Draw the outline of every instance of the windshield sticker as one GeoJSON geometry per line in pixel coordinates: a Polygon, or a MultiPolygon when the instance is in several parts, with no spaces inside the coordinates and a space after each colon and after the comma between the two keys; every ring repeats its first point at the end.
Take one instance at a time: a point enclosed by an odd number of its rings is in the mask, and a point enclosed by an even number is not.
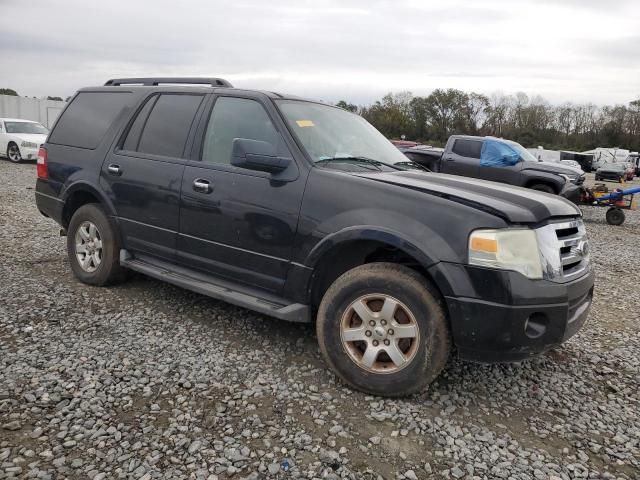
{"type": "Polygon", "coordinates": [[[312,120],[297,120],[296,122],[299,127],[303,128],[307,127],[311,127],[315,126],[312,120]]]}

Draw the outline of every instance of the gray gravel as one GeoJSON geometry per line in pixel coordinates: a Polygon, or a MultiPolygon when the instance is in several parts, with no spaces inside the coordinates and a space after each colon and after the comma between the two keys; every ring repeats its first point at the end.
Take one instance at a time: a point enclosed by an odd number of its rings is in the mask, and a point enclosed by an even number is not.
{"type": "Polygon", "coordinates": [[[585,212],[599,287],[587,328],[561,348],[522,364],[485,366],[453,361],[444,375],[423,394],[403,400],[378,399],[343,387],[321,361],[311,326],[284,323],[140,276],[121,286],[100,289],[79,284],[72,275],[65,258],[65,242],[54,223],[38,214],[33,199],[35,165],[0,163],[0,478],[19,478],[251,479],[272,478],[498,479],[640,478],[640,268],[640,214],[631,211],[623,227],[606,226],[603,210],[589,209],[585,212]]]}

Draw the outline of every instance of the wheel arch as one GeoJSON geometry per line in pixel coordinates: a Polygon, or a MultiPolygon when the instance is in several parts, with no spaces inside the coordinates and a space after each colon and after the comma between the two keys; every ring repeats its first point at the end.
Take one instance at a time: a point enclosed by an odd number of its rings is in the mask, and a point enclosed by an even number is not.
{"type": "Polygon", "coordinates": [[[531,188],[536,185],[542,185],[547,186],[553,190],[557,195],[561,189],[554,182],[547,179],[540,179],[534,178],[529,180],[524,184],[525,188],[531,188]]]}
{"type": "Polygon", "coordinates": [[[311,251],[304,264],[313,269],[307,288],[307,298],[312,307],[317,308],[324,294],[333,282],[341,275],[351,269],[364,264],[376,262],[387,262],[405,265],[417,271],[440,292],[441,291],[428,269],[438,262],[426,252],[419,248],[415,244],[398,233],[383,229],[376,229],[368,227],[353,227],[341,231],[327,237],[311,251]]]}
{"type": "Polygon", "coordinates": [[[94,186],[86,182],[77,182],[66,189],[63,195],[62,226],[67,228],[74,212],[83,205],[90,203],[96,203],[101,205],[105,210],[108,216],[115,216],[115,211],[111,202],[94,186]]]}

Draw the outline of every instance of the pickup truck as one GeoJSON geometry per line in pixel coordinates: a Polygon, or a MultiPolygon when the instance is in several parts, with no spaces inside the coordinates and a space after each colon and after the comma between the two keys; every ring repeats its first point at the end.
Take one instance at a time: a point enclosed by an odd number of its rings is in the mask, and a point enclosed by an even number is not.
{"type": "Polygon", "coordinates": [[[433,172],[445,173],[494,181],[559,195],[574,201],[579,200],[580,186],[584,181],[584,175],[569,167],[558,164],[538,161],[534,156],[518,143],[493,137],[484,137],[455,135],[450,137],[444,149],[417,147],[400,149],[408,158],[433,172]]]}
{"type": "MultiPolygon", "coordinates": [[[[36,203],[40,212],[58,223],[67,239],[68,262],[74,275],[82,282],[97,287],[124,281],[130,270],[282,320],[314,323],[321,354],[330,368],[350,386],[375,395],[398,396],[421,391],[441,373],[453,351],[463,359],[478,361],[520,361],[557,346],[577,332],[588,318],[594,283],[585,228],[578,208],[563,198],[479,180],[395,167],[408,159],[362,117],[333,106],[278,93],[237,89],[221,78],[134,78],[110,80],[105,86],[81,89],[68,103],[39,152],[37,166],[36,203]]],[[[212,341],[216,341],[216,321],[213,313],[209,321],[212,341]]]]}

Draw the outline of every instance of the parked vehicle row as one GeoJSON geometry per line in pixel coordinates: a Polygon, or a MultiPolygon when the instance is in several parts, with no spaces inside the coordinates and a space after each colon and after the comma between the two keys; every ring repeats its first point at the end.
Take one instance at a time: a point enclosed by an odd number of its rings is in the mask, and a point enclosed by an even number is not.
{"type": "Polygon", "coordinates": [[[36,160],[39,148],[45,141],[48,131],[44,126],[36,122],[27,120],[8,118],[0,118],[0,154],[3,155],[12,162],[19,162],[24,159],[29,160],[36,160]]]}
{"type": "Polygon", "coordinates": [[[633,180],[635,173],[635,168],[629,163],[607,163],[597,169],[595,176],[595,181],[608,180],[618,182],[622,182],[626,180],[633,180]]]}
{"type": "MultiPolygon", "coordinates": [[[[406,157],[360,116],[326,104],[275,93],[235,89],[223,79],[135,79],[110,80],[106,86],[82,89],[69,101],[38,156],[36,202],[40,211],[60,224],[66,233],[69,262],[78,280],[95,286],[124,280],[127,268],[262,313],[290,321],[315,322],[319,347],[326,362],[349,386],[378,395],[397,396],[420,391],[442,372],[454,347],[460,358],[478,361],[523,360],[563,342],[580,330],[588,315],[594,287],[586,234],[578,208],[563,198],[470,178],[411,170],[400,171],[392,165],[406,162],[406,157]]],[[[441,162],[452,168],[477,161],[483,139],[452,138],[441,162]]],[[[517,145],[507,145],[515,176],[529,169],[517,145]]],[[[559,173],[540,167],[535,175],[554,178],[548,187],[562,189],[559,173]]]]}

